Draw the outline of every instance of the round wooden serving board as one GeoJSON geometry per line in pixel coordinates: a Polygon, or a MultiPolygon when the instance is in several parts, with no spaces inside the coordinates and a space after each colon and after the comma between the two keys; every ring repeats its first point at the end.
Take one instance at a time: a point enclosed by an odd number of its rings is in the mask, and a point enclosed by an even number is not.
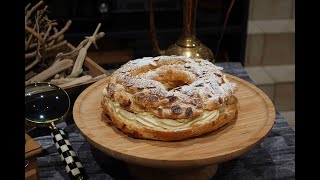
{"type": "Polygon", "coordinates": [[[237,120],[211,133],[198,137],[176,142],[164,142],[160,141],[136,139],[129,137],[114,127],[106,125],[101,119],[102,110],[100,106],[102,98],[102,91],[106,84],[107,78],[101,80],[95,83],[82,92],[75,102],[73,110],[73,116],[76,124],[80,130],[81,134],[95,147],[106,154],[118,159],[132,164],[149,167],[160,168],[179,168],[209,166],[215,164],[235,158],[247,151],[251,149],[263,139],[271,129],[274,123],[275,117],[275,110],[271,101],[260,89],[248,82],[231,75],[227,75],[229,80],[238,84],[239,88],[236,95],[239,101],[240,107],[237,120]]]}

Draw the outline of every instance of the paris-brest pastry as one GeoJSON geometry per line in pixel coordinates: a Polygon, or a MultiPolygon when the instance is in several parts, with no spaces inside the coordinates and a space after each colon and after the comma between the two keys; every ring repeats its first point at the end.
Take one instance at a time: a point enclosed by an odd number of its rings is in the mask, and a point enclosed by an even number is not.
{"type": "Polygon", "coordinates": [[[149,139],[165,141],[171,141],[180,140],[201,135],[215,130],[230,122],[236,118],[238,110],[238,101],[234,94],[237,90],[237,84],[228,81],[221,68],[206,60],[200,59],[193,59],[182,56],[159,56],[157,57],[147,57],[130,61],[115,71],[110,77],[103,91],[103,98],[101,103],[103,111],[103,120],[114,125],[120,130],[131,137],[145,139],[149,139]]]}

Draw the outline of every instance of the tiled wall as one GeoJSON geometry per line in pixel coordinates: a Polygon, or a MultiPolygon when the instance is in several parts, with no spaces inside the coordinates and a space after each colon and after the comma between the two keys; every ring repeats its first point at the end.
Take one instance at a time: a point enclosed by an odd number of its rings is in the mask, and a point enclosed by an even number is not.
{"type": "Polygon", "coordinates": [[[249,19],[252,20],[257,20],[278,19],[289,19],[294,18],[294,10],[295,12],[294,4],[295,4],[294,0],[250,0],[250,6],[249,19]]]}
{"type": "Polygon", "coordinates": [[[273,20],[250,20],[248,24],[248,33],[246,51],[245,66],[273,65],[295,64],[295,19],[275,19],[273,20]]]}
{"type": "Polygon", "coordinates": [[[295,110],[295,18],[295,0],[250,0],[250,7],[246,51],[245,68],[258,87],[262,89],[270,98],[274,103],[278,111],[291,111],[295,110]]]}

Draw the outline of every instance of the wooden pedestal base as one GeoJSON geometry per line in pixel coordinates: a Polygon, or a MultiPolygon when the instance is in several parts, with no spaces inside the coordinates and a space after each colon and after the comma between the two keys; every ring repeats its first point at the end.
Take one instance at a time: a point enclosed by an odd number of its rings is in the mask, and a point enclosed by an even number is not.
{"type": "Polygon", "coordinates": [[[130,173],[135,179],[140,180],[151,180],[149,179],[158,180],[182,180],[180,179],[187,180],[208,180],[212,178],[216,173],[218,168],[218,165],[214,165],[202,167],[195,168],[177,169],[167,169],[153,168],[140,166],[136,165],[128,164],[128,168],[130,173]]]}
{"type": "Polygon", "coordinates": [[[238,90],[235,95],[238,99],[240,107],[237,118],[234,122],[230,123],[219,129],[205,135],[180,141],[172,142],[166,142],[136,139],[129,137],[113,126],[106,125],[101,119],[102,109],[101,107],[102,91],[108,83],[108,78],[100,80],[89,87],[78,96],[73,108],[73,118],[82,135],[95,147],[104,153],[124,162],[143,165],[150,167],[158,167],[164,169],[156,169],[144,167],[129,166],[131,174],[138,179],[159,179],[163,180],[172,179],[209,179],[213,176],[217,169],[217,165],[206,166],[212,164],[218,164],[233,159],[254,148],[267,134],[271,129],[274,123],[275,117],[275,110],[272,102],[264,92],[255,86],[246,81],[231,75],[226,75],[230,82],[235,82],[238,86],[238,90]],[[187,169],[182,167],[201,167],[203,168],[191,169],[187,169]]]}

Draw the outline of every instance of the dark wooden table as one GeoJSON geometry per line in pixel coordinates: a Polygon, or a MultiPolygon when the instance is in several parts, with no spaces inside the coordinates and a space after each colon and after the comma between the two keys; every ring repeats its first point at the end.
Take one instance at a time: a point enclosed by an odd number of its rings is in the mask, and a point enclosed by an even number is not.
{"type": "MultiPolygon", "coordinates": [[[[233,160],[220,164],[217,173],[213,179],[228,179],[232,180],[239,179],[247,180],[268,179],[295,179],[295,131],[290,127],[285,119],[277,111],[275,123],[271,131],[261,144],[252,150],[233,160]]],[[[93,147],[83,138],[75,124],[69,124],[63,123],[61,125],[68,134],[69,140],[74,148],[77,152],[87,174],[90,179],[131,179],[127,169],[125,163],[105,155],[93,147]]],[[[33,138],[43,146],[44,150],[41,156],[37,157],[39,172],[40,179],[69,179],[59,155],[55,147],[50,135],[43,134],[33,138]]],[[[240,63],[217,63],[218,66],[224,67],[223,71],[236,76],[252,83],[252,81],[240,63]]]]}

